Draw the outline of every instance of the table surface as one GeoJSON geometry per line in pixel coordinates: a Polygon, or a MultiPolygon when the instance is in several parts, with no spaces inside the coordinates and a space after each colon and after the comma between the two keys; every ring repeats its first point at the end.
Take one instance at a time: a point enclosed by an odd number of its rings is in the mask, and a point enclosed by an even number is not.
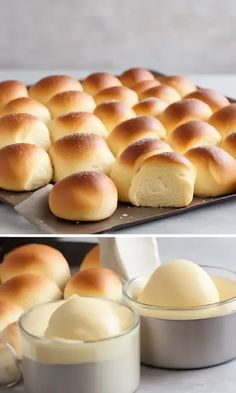
{"type": "MultiPolygon", "coordinates": [[[[120,230],[114,233],[121,234],[168,234],[183,233],[194,234],[198,233],[203,234],[232,234],[236,232],[234,218],[236,215],[236,200],[231,200],[220,204],[199,209],[183,214],[166,218],[161,220],[143,224],[120,230]]],[[[0,234],[39,234],[38,229],[23,218],[10,207],[0,203],[0,234]]],[[[216,75],[190,75],[188,76],[200,86],[213,88],[231,97],[236,97],[236,74],[216,75]]],[[[71,70],[17,71],[1,71],[0,73],[0,80],[13,78],[22,80],[27,84],[32,83],[41,77],[53,73],[66,73],[81,78],[92,70],[82,71],[71,70]]]]}

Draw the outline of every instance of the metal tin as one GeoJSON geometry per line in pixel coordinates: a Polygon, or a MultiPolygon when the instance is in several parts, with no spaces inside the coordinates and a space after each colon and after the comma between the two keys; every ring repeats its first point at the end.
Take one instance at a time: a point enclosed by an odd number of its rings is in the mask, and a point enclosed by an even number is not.
{"type": "MultiPolygon", "coordinates": [[[[156,316],[151,318],[149,307],[138,302],[133,298],[133,290],[134,286],[141,278],[137,278],[126,283],[124,290],[125,301],[139,313],[141,317],[141,360],[144,364],[156,367],[172,369],[191,369],[208,367],[224,363],[236,358],[236,297],[232,298],[226,301],[222,301],[217,304],[189,309],[175,310],[175,314],[173,318],[171,316],[171,310],[151,306],[152,312],[156,311],[156,316]],[[191,313],[191,318],[187,317],[189,312],[191,313]],[[180,314],[180,319],[178,319],[178,311],[180,314]],[[167,317],[159,317],[162,315],[167,317]]],[[[224,276],[232,276],[236,277],[235,273],[222,269],[218,269],[221,273],[224,272],[224,276]]],[[[205,267],[209,271],[216,270],[216,268],[205,267]]]]}

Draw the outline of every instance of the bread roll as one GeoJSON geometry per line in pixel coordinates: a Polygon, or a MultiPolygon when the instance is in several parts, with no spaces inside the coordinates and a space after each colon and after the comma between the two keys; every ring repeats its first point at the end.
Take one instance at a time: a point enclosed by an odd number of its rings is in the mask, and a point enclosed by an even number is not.
{"type": "Polygon", "coordinates": [[[97,106],[94,112],[95,115],[102,121],[106,128],[108,132],[111,132],[115,126],[116,127],[119,124],[124,121],[132,118],[136,116],[135,112],[128,105],[121,102],[115,101],[108,101],[97,106]]]}
{"type": "Polygon", "coordinates": [[[145,160],[137,174],[133,177],[129,191],[129,198],[131,203],[137,206],[162,207],[184,207],[189,205],[193,198],[194,185],[196,177],[196,173],[195,169],[188,159],[174,152],[164,152],[150,157],[145,160]]]}
{"type": "Polygon", "coordinates": [[[100,92],[100,91],[110,87],[117,86],[121,86],[121,84],[118,78],[113,75],[109,73],[103,72],[98,72],[91,74],[85,78],[83,82],[82,81],[83,88],[85,91],[93,96],[100,92]]]}
{"type": "Polygon", "coordinates": [[[96,106],[95,102],[92,96],[85,92],[81,91],[68,91],[57,94],[51,98],[47,104],[47,108],[48,108],[51,114],[52,118],[55,118],[61,115],[71,112],[75,112],[79,111],[86,112],[93,112],[96,106]]]}
{"type": "Polygon", "coordinates": [[[172,132],[176,127],[187,122],[191,120],[202,120],[207,121],[210,116],[211,116],[212,112],[209,106],[203,102],[197,99],[184,99],[174,103],[168,106],[158,117],[165,127],[168,133],[172,132]]]}
{"type": "Polygon", "coordinates": [[[170,86],[163,84],[159,84],[161,85],[155,86],[142,92],[140,96],[142,97],[140,98],[146,98],[153,97],[158,98],[163,101],[168,102],[166,103],[170,104],[177,101],[181,99],[180,95],[178,93],[175,89],[170,86]]]}
{"type": "Polygon", "coordinates": [[[114,182],[117,188],[118,192],[118,200],[125,202],[129,202],[129,190],[131,181],[134,176],[139,170],[144,161],[150,156],[159,153],[168,151],[172,151],[171,147],[166,143],[156,138],[144,138],[133,143],[128,146],[117,158],[115,163],[112,168],[111,174],[111,178],[114,182]]]}
{"type": "Polygon", "coordinates": [[[84,257],[80,265],[80,271],[83,271],[92,268],[101,266],[100,265],[100,255],[99,246],[98,244],[94,246],[93,246],[84,257]]]}
{"type": "Polygon", "coordinates": [[[123,122],[113,129],[109,136],[107,140],[109,146],[111,150],[115,156],[119,154],[130,144],[136,141],[146,137],[153,137],[160,138],[164,139],[166,135],[165,129],[160,121],[150,116],[140,116],[133,119],[128,120],[123,122]]]}
{"type": "Polygon", "coordinates": [[[23,113],[18,113],[16,114],[12,114],[6,115],[0,118],[0,148],[11,144],[18,143],[32,143],[41,146],[43,149],[48,150],[50,146],[50,138],[49,131],[45,124],[41,120],[36,117],[29,114],[23,113]]]}
{"type": "Polygon", "coordinates": [[[58,286],[51,280],[41,275],[29,274],[24,274],[12,278],[0,286],[0,299],[4,300],[8,300],[20,306],[23,310],[27,310],[33,306],[51,301],[55,301],[61,299],[62,294],[58,286]]]}
{"type": "Polygon", "coordinates": [[[111,179],[104,174],[94,171],[81,171],[66,178],[55,184],[49,195],[49,206],[52,213],[56,216],[60,218],[72,221],[97,221],[105,219],[111,216],[117,208],[118,197],[116,188],[111,179]]]}
{"type": "Polygon", "coordinates": [[[51,147],[50,154],[54,170],[53,180],[57,182],[70,175],[79,171],[86,170],[94,170],[106,173],[109,173],[115,160],[105,141],[102,137],[92,134],[84,134],[75,134],[67,136],[56,141],[51,147]]]}
{"type": "Polygon", "coordinates": [[[52,167],[50,159],[47,153],[40,147],[36,145],[24,143],[17,143],[0,148],[0,188],[11,191],[30,191],[35,190],[48,184],[52,178],[52,167]]]}
{"type": "Polygon", "coordinates": [[[214,146],[204,146],[191,149],[186,153],[186,157],[193,163],[197,171],[197,176],[194,193],[198,196],[203,197],[211,197],[229,194],[236,191],[236,163],[235,159],[222,149],[214,146]]]}
{"type": "Polygon", "coordinates": [[[35,274],[45,276],[53,281],[62,289],[64,288],[71,275],[68,263],[61,252],[54,248],[44,244],[36,244],[32,243],[17,247],[4,256],[2,267],[2,282],[4,283],[14,277],[24,274],[35,274]]]}
{"type": "Polygon", "coordinates": [[[77,133],[91,133],[105,138],[107,136],[107,132],[105,127],[99,118],[92,114],[87,112],[72,112],[67,114],[59,116],[58,118],[51,120],[48,124],[51,136],[52,142],[54,142],[59,139],[65,136],[77,133]]]}
{"type": "Polygon", "coordinates": [[[195,98],[200,100],[204,102],[208,105],[209,105],[212,111],[213,112],[214,112],[230,104],[229,100],[223,95],[220,93],[214,90],[210,89],[203,89],[201,88],[187,95],[185,98],[195,98]]]}
{"type": "Polygon", "coordinates": [[[121,102],[131,107],[133,107],[138,101],[138,96],[135,91],[132,90],[124,86],[114,86],[105,89],[96,94],[94,98],[96,102],[97,106],[98,105],[107,101],[109,101],[113,100],[121,102]]]}
{"type": "Polygon", "coordinates": [[[18,359],[21,359],[21,338],[18,323],[16,322],[14,322],[5,327],[5,328],[0,334],[0,339],[9,344],[15,351],[18,359]]]}
{"type": "Polygon", "coordinates": [[[150,80],[146,80],[136,83],[132,88],[138,95],[140,97],[142,92],[144,92],[146,90],[151,88],[152,87],[157,86],[161,84],[157,79],[154,79],[150,80]]]}
{"type": "Polygon", "coordinates": [[[161,82],[162,83],[166,84],[174,88],[178,92],[181,97],[183,97],[197,89],[195,84],[186,78],[185,76],[178,75],[176,76],[164,76],[160,78],[158,76],[158,78],[161,82]]]}
{"type": "Polygon", "coordinates": [[[213,114],[209,119],[209,123],[216,128],[221,135],[223,140],[224,139],[230,134],[236,131],[236,103],[234,103],[220,109],[213,114]]]}
{"type": "Polygon", "coordinates": [[[173,149],[179,153],[184,154],[188,150],[195,147],[207,145],[217,145],[221,142],[221,137],[217,130],[214,127],[203,121],[198,120],[194,120],[183,124],[174,129],[169,136],[168,142],[169,142],[173,149]]]}
{"type": "Polygon", "coordinates": [[[64,298],[66,299],[75,294],[81,296],[91,296],[96,297],[107,298],[116,300],[120,300],[122,297],[122,284],[120,280],[117,276],[112,270],[104,268],[95,267],[86,270],[77,272],[74,276],[70,279],[65,288],[64,294],[64,298]]]}
{"type": "Polygon", "coordinates": [[[236,132],[230,134],[226,137],[222,143],[221,147],[233,157],[236,159],[236,132]]]}
{"type": "Polygon", "coordinates": [[[63,75],[51,75],[43,78],[29,88],[29,95],[33,98],[42,103],[45,104],[55,95],[62,92],[73,90],[79,91],[83,90],[81,85],[79,81],[71,76],[63,75]]]}
{"type": "MultiPolygon", "coordinates": [[[[4,329],[10,324],[18,320],[23,312],[23,310],[21,307],[7,299],[4,299],[0,297],[0,332],[4,329]]],[[[1,289],[1,284],[0,287],[1,289]]]]}
{"type": "Polygon", "coordinates": [[[133,107],[133,109],[138,116],[146,115],[153,116],[157,116],[165,110],[168,105],[166,102],[154,97],[150,97],[142,100],[133,107]]]}
{"type": "Polygon", "coordinates": [[[136,67],[138,68],[132,68],[125,71],[120,75],[119,79],[121,80],[122,84],[130,88],[131,88],[136,84],[139,82],[149,80],[153,80],[155,79],[152,73],[146,69],[136,67]]]}
{"type": "Polygon", "coordinates": [[[22,97],[26,97],[28,96],[28,92],[26,87],[22,82],[15,80],[8,80],[0,82],[0,108],[4,107],[7,103],[16,98],[22,97]]]}
{"type": "Polygon", "coordinates": [[[11,114],[18,113],[27,113],[36,117],[43,121],[45,124],[49,121],[51,117],[49,112],[46,106],[45,106],[39,102],[29,97],[21,97],[13,100],[6,104],[3,108],[1,115],[11,114]]]}

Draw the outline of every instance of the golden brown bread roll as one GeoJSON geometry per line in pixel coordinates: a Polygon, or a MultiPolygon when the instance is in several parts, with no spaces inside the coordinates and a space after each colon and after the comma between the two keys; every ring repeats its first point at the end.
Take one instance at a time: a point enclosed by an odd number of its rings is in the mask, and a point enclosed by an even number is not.
{"type": "Polygon", "coordinates": [[[200,100],[204,102],[209,105],[212,110],[212,112],[214,112],[230,104],[229,100],[223,95],[220,93],[214,90],[210,89],[205,89],[201,88],[187,95],[185,98],[195,98],[200,100]]]}
{"type": "Polygon", "coordinates": [[[147,137],[153,137],[160,138],[164,139],[166,135],[165,129],[159,120],[153,117],[149,116],[140,116],[123,122],[113,129],[109,136],[107,140],[108,145],[115,156],[119,154],[130,144],[140,139],[147,137]]]}
{"type": "Polygon", "coordinates": [[[16,98],[22,97],[26,97],[28,96],[28,92],[26,87],[22,82],[15,80],[8,80],[0,82],[0,108],[1,108],[7,104],[7,103],[16,98]]]}
{"type": "Polygon", "coordinates": [[[64,75],[51,75],[43,78],[29,88],[29,96],[44,104],[46,104],[53,96],[57,94],[65,91],[76,90],[80,91],[83,90],[80,82],[76,79],[70,76],[64,75]]]}
{"type": "Polygon", "coordinates": [[[142,92],[140,95],[141,98],[145,98],[154,97],[166,102],[170,104],[177,101],[181,99],[181,98],[177,91],[172,87],[164,84],[159,84],[161,85],[155,86],[142,92]]]}
{"type": "MultiPolygon", "coordinates": [[[[23,310],[20,306],[9,300],[0,298],[0,332],[4,329],[10,324],[18,320],[23,312],[23,310]]],[[[1,289],[1,284],[0,287],[1,289]]]]}
{"type": "Polygon", "coordinates": [[[222,149],[223,149],[227,152],[233,157],[236,159],[236,132],[233,133],[228,135],[223,141],[221,145],[222,149]]]}
{"type": "Polygon", "coordinates": [[[153,97],[149,97],[142,100],[133,107],[133,109],[135,112],[137,116],[147,115],[150,116],[157,116],[163,112],[166,108],[168,105],[168,103],[157,98],[153,97]]]}
{"type": "Polygon", "coordinates": [[[14,277],[4,283],[0,285],[0,300],[8,300],[20,306],[23,310],[27,310],[33,306],[51,301],[55,301],[61,299],[62,294],[59,288],[56,283],[46,277],[41,275],[31,274],[24,274],[19,276],[14,277]]]}
{"type": "Polygon", "coordinates": [[[56,216],[60,218],[72,221],[97,221],[102,220],[111,216],[117,208],[117,200],[118,202],[117,190],[111,179],[103,173],[94,171],[82,171],[65,178],[59,182],[55,184],[49,195],[49,206],[52,213],[56,216]]]}
{"type": "Polygon", "coordinates": [[[214,113],[213,114],[208,120],[210,124],[216,128],[221,135],[223,140],[224,139],[230,134],[236,131],[236,103],[234,103],[220,109],[214,113]]]}
{"type": "Polygon", "coordinates": [[[96,106],[95,102],[92,96],[85,92],[81,91],[65,91],[67,92],[62,92],[52,97],[47,104],[47,108],[48,108],[51,114],[52,118],[55,118],[61,115],[71,112],[93,112],[96,106]]]}
{"type": "Polygon", "coordinates": [[[0,118],[0,148],[11,144],[18,143],[32,143],[40,146],[47,151],[50,146],[50,140],[49,131],[44,122],[36,117],[29,114],[23,113],[18,113],[16,114],[12,114],[6,115],[0,118]]]}
{"type": "Polygon", "coordinates": [[[4,256],[4,259],[2,265],[2,282],[4,283],[14,277],[24,274],[31,274],[42,275],[52,280],[62,289],[63,289],[70,276],[70,271],[68,263],[61,252],[54,248],[44,244],[36,244],[32,243],[17,247],[4,256]]]}
{"type": "Polygon", "coordinates": [[[5,327],[5,328],[0,334],[0,338],[5,342],[11,345],[11,346],[15,351],[18,358],[19,359],[21,359],[21,338],[19,329],[18,322],[14,322],[5,327]]]}
{"type": "Polygon", "coordinates": [[[122,297],[122,284],[120,280],[117,276],[112,270],[104,268],[95,267],[86,270],[77,272],[74,276],[70,279],[65,288],[64,294],[64,298],[66,299],[75,294],[81,296],[89,296],[107,298],[116,300],[120,300],[122,297]]]}
{"type": "Polygon", "coordinates": [[[141,166],[140,170],[133,177],[129,191],[129,199],[131,203],[137,206],[162,207],[183,207],[189,205],[193,198],[194,185],[196,176],[196,172],[195,169],[189,160],[175,152],[166,152],[154,155],[153,155],[145,160],[141,166]]]}
{"type": "Polygon", "coordinates": [[[153,80],[155,79],[152,73],[146,69],[137,67],[136,68],[132,68],[125,71],[120,75],[119,79],[121,80],[122,84],[130,88],[131,88],[136,84],[139,82],[147,80],[153,80]]]}
{"type": "Polygon", "coordinates": [[[151,80],[147,80],[141,81],[135,84],[132,88],[138,95],[140,97],[142,92],[146,90],[151,88],[152,87],[157,86],[161,84],[157,79],[153,79],[151,80]]]}
{"type": "Polygon", "coordinates": [[[7,103],[3,108],[1,115],[11,114],[18,113],[27,113],[32,115],[38,118],[44,122],[45,124],[49,121],[51,117],[49,112],[46,106],[30,97],[19,97],[7,103]]]}
{"type": "Polygon", "coordinates": [[[106,129],[100,119],[93,114],[86,112],[72,112],[60,116],[55,119],[51,120],[48,124],[51,136],[52,142],[54,142],[59,139],[65,136],[77,133],[90,133],[106,138],[108,134],[106,129]]]}
{"type": "Polygon", "coordinates": [[[92,74],[91,74],[85,78],[83,82],[82,81],[83,88],[85,91],[93,96],[100,92],[100,91],[110,87],[117,86],[121,86],[121,83],[118,78],[111,74],[106,72],[97,72],[92,74]]]}
{"type": "Polygon", "coordinates": [[[221,137],[217,130],[206,122],[198,120],[194,120],[183,124],[177,127],[171,132],[169,136],[168,141],[174,150],[181,154],[184,154],[188,150],[195,147],[207,145],[217,145],[221,142],[221,137]]]}
{"type": "Polygon", "coordinates": [[[144,138],[133,143],[128,146],[117,158],[115,163],[112,168],[111,175],[110,175],[116,186],[118,191],[118,200],[125,202],[129,202],[129,190],[131,181],[134,176],[139,170],[144,161],[150,156],[159,153],[163,152],[172,151],[171,147],[168,144],[161,140],[156,138],[144,138]]]}
{"type": "Polygon", "coordinates": [[[107,101],[117,101],[122,102],[127,105],[131,107],[133,107],[138,101],[138,96],[135,91],[132,90],[124,86],[114,86],[105,89],[96,94],[94,98],[96,102],[97,106],[98,105],[107,101]]]}
{"type": "Polygon", "coordinates": [[[108,101],[98,105],[94,111],[94,114],[102,121],[106,128],[108,132],[111,132],[115,126],[116,127],[119,124],[124,121],[132,118],[136,116],[135,112],[128,105],[121,102],[115,101],[108,101]]]}
{"type": "Polygon", "coordinates": [[[188,151],[185,156],[193,163],[197,171],[197,176],[194,193],[198,196],[205,197],[210,197],[228,194],[236,191],[236,162],[234,158],[222,149],[214,146],[199,147],[195,148],[188,151]]]}
{"type": "Polygon", "coordinates": [[[207,121],[210,116],[211,116],[212,112],[209,106],[203,102],[197,99],[191,98],[193,99],[185,99],[181,100],[169,105],[158,117],[165,127],[168,133],[172,132],[176,127],[187,122],[191,120],[202,120],[207,121]]]}
{"type": "Polygon", "coordinates": [[[35,190],[46,185],[51,181],[53,172],[51,162],[49,157],[45,150],[36,145],[25,143],[17,143],[0,148],[0,188],[11,191],[30,191],[35,190]]]}
{"type": "Polygon", "coordinates": [[[56,141],[51,147],[50,154],[54,171],[53,179],[55,182],[59,181],[68,176],[79,171],[88,170],[95,170],[109,174],[110,171],[115,159],[103,138],[97,135],[91,134],[84,134],[79,134],[69,135],[56,141]]]}
{"type": "Polygon", "coordinates": [[[84,257],[81,263],[80,267],[80,271],[87,270],[87,269],[100,266],[100,255],[99,246],[98,244],[94,246],[93,246],[84,257]]]}
{"type": "Polygon", "coordinates": [[[181,97],[183,97],[192,92],[196,90],[196,85],[184,76],[178,75],[174,76],[168,76],[158,77],[158,78],[161,82],[162,83],[166,84],[174,88],[178,92],[181,97]]]}

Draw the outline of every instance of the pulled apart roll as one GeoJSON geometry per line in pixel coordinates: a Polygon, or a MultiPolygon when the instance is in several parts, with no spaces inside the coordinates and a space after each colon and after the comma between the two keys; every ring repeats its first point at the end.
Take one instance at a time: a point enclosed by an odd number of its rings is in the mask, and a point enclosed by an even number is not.
{"type": "Polygon", "coordinates": [[[107,101],[118,101],[123,103],[131,107],[133,107],[138,101],[138,96],[135,91],[132,90],[124,86],[115,86],[104,89],[97,94],[96,94],[94,98],[96,102],[97,106],[98,105],[107,101]]]}
{"type": "Polygon", "coordinates": [[[0,300],[8,300],[20,306],[23,310],[27,310],[33,306],[51,301],[55,301],[61,299],[62,294],[58,286],[51,280],[41,275],[29,274],[24,274],[12,278],[0,286],[0,300]]]}
{"type": "Polygon", "coordinates": [[[229,100],[223,95],[220,93],[214,90],[210,89],[205,89],[201,88],[187,95],[185,98],[193,98],[198,99],[204,102],[208,105],[209,105],[212,111],[213,112],[214,112],[230,104],[229,100]]]}
{"type": "Polygon", "coordinates": [[[116,211],[118,199],[117,190],[111,179],[103,173],[92,171],[82,171],[65,178],[56,184],[55,184],[49,195],[49,206],[52,213],[56,216],[60,218],[72,221],[98,221],[109,217],[116,211]]]}
{"type": "Polygon", "coordinates": [[[97,106],[94,112],[95,115],[102,121],[106,128],[108,132],[111,132],[114,127],[115,127],[119,124],[124,121],[135,117],[136,115],[134,111],[128,105],[123,103],[124,102],[113,101],[109,101],[101,104],[97,106]]]}
{"type": "Polygon", "coordinates": [[[24,274],[36,274],[45,276],[57,283],[57,284],[62,290],[70,277],[70,271],[68,263],[61,252],[54,248],[44,244],[28,244],[21,246],[14,249],[4,256],[1,272],[2,282],[3,283],[14,277],[24,274]]]}
{"type": "Polygon", "coordinates": [[[164,127],[161,122],[157,119],[153,117],[149,116],[140,116],[123,122],[113,129],[109,135],[107,141],[108,145],[115,156],[121,153],[127,146],[136,141],[142,139],[146,137],[154,137],[164,139],[166,136],[166,132],[164,127]]]}
{"type": "Polygon", "coordinates": [[[6,115],[0,118],[0,148],[11,144],[18,143],[32,143],[41,146],[43,149],[48,150],[50,146],[50,140],[49,131],[44,122],[36,117],[29,114],[23,113],[12,114],[6,115]]]}
{"type": "Polygon", "coordinates": [[[4,107],[7,103],[17,98],[22,97],[26,97],[28,96],[28,92],[26,87],[22,82],[15,80],[8,80],[0,82],[0,108],[4,107]]]}
{"type": "Polygon", "coordinates": [[[156,117],[164,111],[168,105],[169,104],[157,98],[153,97],[149,97],[142,100],[133,107],[133,109],[138,116],[147,115],[156,117]]]}
{"type": "Polygon", "coordinates": [[[90,249],[84,257],[80,265],[80,271],[86,270],[93,267],[99,267],[100,265],[100,256],[99,245],[95,245],[90,249]]]}
{"type": "Polygon", "coordinates": [[[195,84],[184,76],[178,75],[174,76],[168,76],[158,77],[158,78],[161,82],[162,83],[166,84],[172,87],[178,92],[181,97],[183,97],[197,89],[195,84]]]}
{"type": "Polygon", "coordinates": [[[137,67],[136,68],[132,68],[125,71],[120,75],[119,79],[121,80],[122,84],[130,88],[131,88],[136,84],[142,81],[151,80],[155,80],[155,79],[152,73],[146,69],[137,67]]]}
{"type": "Polygon", "coordinates": [[[194,120],[183,124],[174,129],[169,136],[168,141],[175,151],[179,153],[184,154],[188,150],[195,147],[207,145],[217,145],[221,142],[221,137],[217,130],[214,127],[203,121],[198,120],[194,120]]]}
{"type": "Polygon", "coordinates": [[[171,147],[166,143],[156,138],[144,138],[133,143],[128,146],[117,158],[114,165],[113,165],[110,177],[114,182],[117,188],[118,192],[118,197],[119,201],[125,202],[129,202],[129,190],[132,179],[139,170],[145,160],[149,157],[158,153],[172,151],[171,147]]]}
{"type": "Polygon", "coordinates": [[[235,192],[236,190],[236,162],[234,158],[222,149],[214,146],[209,146],[205,147],[198,147],[188,151],[185,156],[190,160],[197,170],[197,176],[194,193],[198,196],[205,197],[210,197],[223,195],[235,192]]]}
{"type": "Polygon", "coordinates": [[[230,134],[226,137],[222,143],[221,147],[233,157],[236,159],[236,132],[230,134]]]}
{"type": "Polygon", "coordinates": [[[63,75],[51,75],[41,79],[36,83],[29,88],[29,96],[44,104],[45,104],[55,95],[59,93],[67,91],[76,90],[80,91],[83,90],[81,85],[79,81],[71,76],[63,75]]]}
{"type": "Polygon", "coordinates": [[[224,139],[230,134],[236,131],[236,103],[235,103],[224,107],[215,112],[209,119],[209,123],[213,126],[218,130],[222,137],[222,139],[224,139]]]}
{"type": "Polygon", "coordinates": [[[46,106],[45,106],[39,102],[29,97],[22,97],[14,99],[7,104],[4,107],[1,114],[4,115],[8,114],[21,113],[26,113],[34,116],[38,118],[44,122],[45,123],[47,123],[51,118],[50,114],[46,106]]]}
{"type": "Polygon", "coordinates": [[[176,102],[168,106],[158,117],[165,127],[168,133],[172,132],[176,127],[187,122],[191,120],[202,120],[207,121],[212,113],[211,109],[208,105],[201,101],[197,99],[192,98],[190,99],[184,99],[176,102]]]}
{"type": "Polygon", "coordinates": [[[133,177],[129,191],[129,199],[131,203],[137,206],[162,207],[184,207],[189,205],[193,198],[194,185],[196,177],[196,172],[194,167],[189,160],[175,152],[165,152],[159,154],[153,155],[145,160],[137,174],[133,177]]]}
{"type": "Polygon", "coordinates": [[[47,153],[40,147],[36,145],[23,143],[18,143],[16,144],[8,145],[0,150],[0,188],[11,191],[30,191],[35,190],[48,184],[52,178],[52,167],[50,159],[47,153]]]}
{"type": "Polygon", "coordinates": [[[107,137],[107,133],[106,129],[100,119],[94,115],[90,113],[86,112],[71,112],[60,116],[55,119],[51,120],[48,124],[51,136],[52,141],[54,142],[59,139],[65,136],[77,133],[88,133],[98,135],[102,137],[107,137]]]}
{"type": "Polygon", "coordinates": [[[178,93],[173,87],[163,84],[162,84],[158,86],[155,86],[149,89],[142,92],[141,94],[141,98],[155,97],[170,104],[177,101],[181,99],[180,95],[178,93]]]}
{"type": "Polygon", "coordinates": [[[94,170],[106,173],[108,174],[110,171],[115,159],[103,138],[97,135],[91,134],[84,134],[75,134],[67,136],[56,141],[51,147],[50,154],[54,171],[53,181],[57,182],[70,175],[79,171],[88,170],[94,170]]]}
{"type": "Polygon", "coordinates": [[[100,92],[100,91],[110,87],[117,86],[121,86],[121,83],[119,79],[113,75],[109,73],[103,72],[98,72],[91,74],[85,78],[83,82],[82,81],[83,88],[85,91],[93,96],[100,92]]]}
{"type": "Polygon", "coordinates": [[[122,296],[122,285],[121,281],[113,271],[109,269],[97,267],[92,268],[77,272],[74,276],[70,279],[65,288],[64,294],[64,298],[66,299],[75,294],[81,296],[89,296],[105,298],[117,300],[121,300],[122,296]]]}
{"type": "Polygon", "coordinates": [[[48,108],[51,114],[52,118],[55,118],[61,115],[71,112],[75,112],[79,111],[84,112],[93,112],[96,106],[95,102],[92,96],[85,92],[81,91],[65,91],[67,92],[62,92],[52,97],[47,104],[47,108],[48,108]]]}

